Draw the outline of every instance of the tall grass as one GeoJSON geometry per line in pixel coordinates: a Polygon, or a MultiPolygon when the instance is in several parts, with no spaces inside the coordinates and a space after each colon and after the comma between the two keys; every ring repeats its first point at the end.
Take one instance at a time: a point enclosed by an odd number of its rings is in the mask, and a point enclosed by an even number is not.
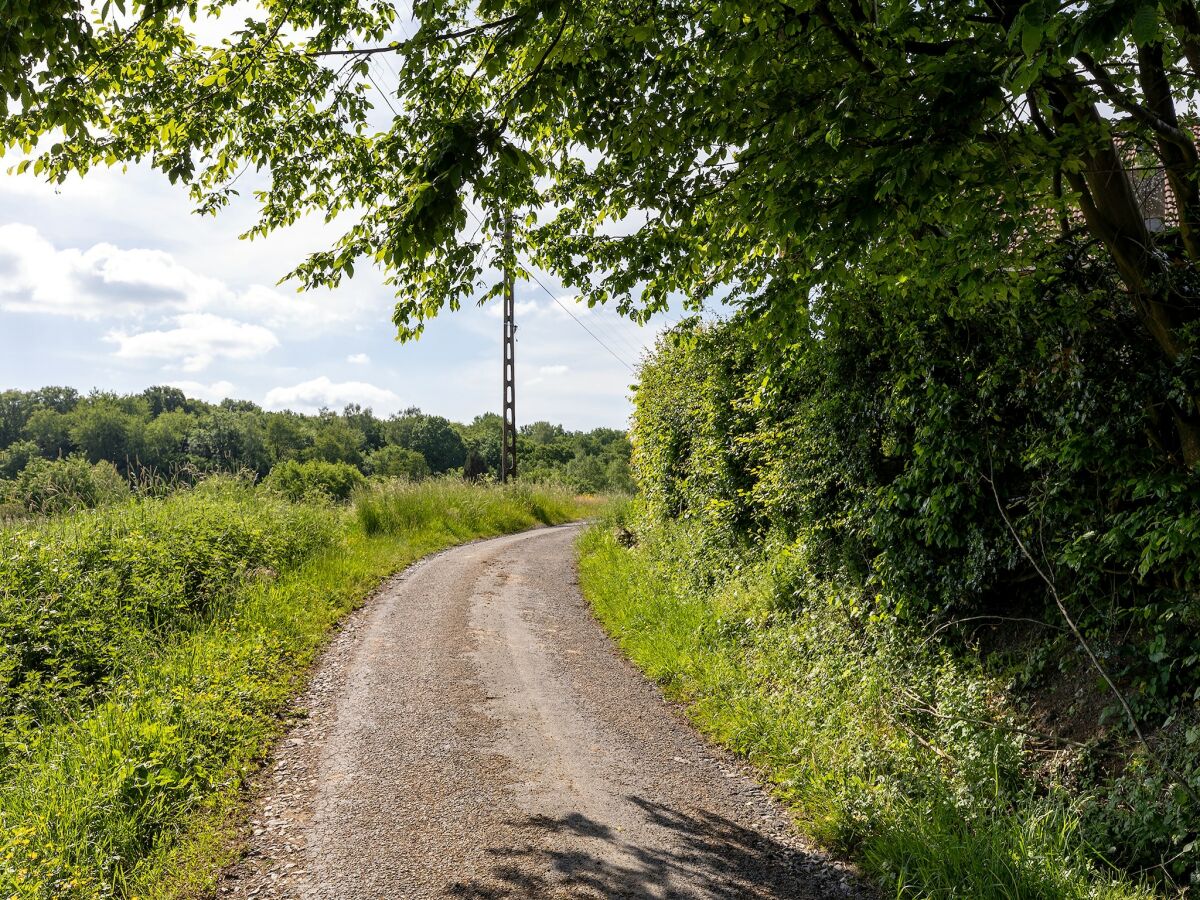
{"type": "Polygon", "coordinates": [[[529,486],[521,483],[472,485],[455,478],[437,480],[413,482],[399,480],[373,485],[356,493],[353,505],[360,524],[367,534],[397,534],[416,529],[434,528],[452,538],[461,539],[511,532],[536,525],[561,523],[578,516],[580,501],[567,489],[550,485],[529,486]]]}
{"type": "Polygon", "coordinates": [[[469,538],[565,519],[577,512],[559,492],[480,489],[439,484],[379,489],[361,498],[357,511],[319,503],[294,504],[242,484],[216,482],[160,500],[149,500],[0,532],[0,628],[6,641],[0,679],[0,897],[30,898],[165,897],[205,892],[228,853],[227,823],[240,789],[284,724],[281,715],[333,624],[391,572],[430,552],[469,538]],[[363,506],[377,510],[386,526],[362,527],[363,506]],[[401,521],[405,505],[434,512],[401,521]]]}
{"type": "Polygon", "coordinates": [[[1080,839],[1073,798],[1063,789],[1039,795],[1028,775],[1031,757],[1001,690],[974,665],[924,648],[919,636],[868,616],[834,586],[805,579],[803,566],[782,547],[720,561],[699,558],[685,527],[640,533],[638,547],[623,548],[612,522],[592,527],[581,540],[581,584],[596,613],[631,658],[686,707],[702,731],[753,762],[768,777],[806,831],[827,845],[857,857],[888,893],[898,898],[950,898],[1079,900],[1151,897],[1151,891],[1121,881],[1080,839]]]}

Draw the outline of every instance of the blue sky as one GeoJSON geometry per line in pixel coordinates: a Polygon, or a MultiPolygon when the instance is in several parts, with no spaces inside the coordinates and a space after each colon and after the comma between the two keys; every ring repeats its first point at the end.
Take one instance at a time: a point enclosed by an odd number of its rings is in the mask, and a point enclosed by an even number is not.
{"type": "MultiPolygon", "coordinates": [[[[53,383],[128,392],[161,383],[176,384],[193,396],[214,401],[228,395],[273,407],[310,411],[357,401],[385,415],[411,405],[462,421],[499,406],[500,323],[497,305],[467,307],[433,321],[420,341],[403,345],[394,341],[391,292],[368,266],[338,290],[302,294],[276,281],[309,251],[323,246],[330,235],[323,223],[305,222],[263,241],[241,241],[236,237],[253,219],[255,209],[249,201],[212,218],[193,215],[185,193],[151,170],[98,170],[56,188],[26,176],[0,176],[0,386],[27,389],[53,383]]],[[[518,414],[521,421],[548,419],[575,428],[625,425],[632,372],[600,346],[536,284],[521,284],[518,291],[518,414]]],[[[544,277],[543,282],[626,363],[633,365],[664,322],[641,329],[612,312],[575,305],[572,296],[544,277]]]]}

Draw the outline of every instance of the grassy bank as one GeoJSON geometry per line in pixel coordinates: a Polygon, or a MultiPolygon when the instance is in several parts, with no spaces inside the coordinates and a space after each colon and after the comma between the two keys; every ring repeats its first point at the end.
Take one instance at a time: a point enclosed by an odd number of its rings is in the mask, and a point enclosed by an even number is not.
{"type": "Polygon", "coordinates": [[[1153,894],[1118,877],[1079,831],[1079,807],[1087,798],[1030,773],[1042,763],[998,683],[972,662],[931,648],[922,636],[866,614],[853,596],[806,577],[799,546],[769,548],[708,559],[683,524],[638,531],[635,547],[625,526],[611,521],[588,530],[581,542],[581,584],[600,618],[629,656],[674,698],[683,702],[704,733],[752,761],[793,809],[801,827],[824,844],[859,860],[888,896],[918,898],[1132,898],[1153,894]]]}
{"type": "Polygon", "coordinates": [[[204,888],[227,852],[227,814],[238,804],[239,788],[287,722],[281,717],[333,624],[391,573],[425,554],[463,541],[568,520],[580,512],[572,496],[546,489],[473,487],[446,481],[375,489],[359,496],[354,508],[292,503],[234,482],[212,482],[176,495],[0,531],[0,639],[0,773],[0,897],[163,897],[204,888]]]}

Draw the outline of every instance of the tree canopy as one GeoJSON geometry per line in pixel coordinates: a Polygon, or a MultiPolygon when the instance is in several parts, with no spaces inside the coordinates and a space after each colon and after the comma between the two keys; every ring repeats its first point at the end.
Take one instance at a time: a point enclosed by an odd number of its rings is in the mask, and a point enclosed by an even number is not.
{"type": "MultiPolygon", "coordinates": [[[[417,480],[434,475],[460,474],[473,480],[496,475],[499,467],[499,421],[493,413],[480,416],[467,425],[411,408],[385,419],[357,404],[349,404],[339,413],[327,408],[314,415],[263,410],[252,402],[227,399],[218,404],[187,398],[177,387],[155,386],[133,395],[94,391],[84,397],[72,389],[51,386],[32,391],[0,390],[0,519],[5,518],[5,496],[33,499],[38,509],[60,476],[72,484],[82,478],[96,476],[107,486],[110,472],[142,487],[164,488],[221,471],[266,476],[283,467],[272,483],[288,485],[287,492],[302,495],[301,485],[316,481],[326,493],[341,497],[366,475],[417,480]]],[[[523,428],[517,439],[525,480],[559,482],[581,492],[632,492],[626,432],[601,427],[584,432],[540,422],[523,428]]]]}
{"type": "Polygon", "coordinates": [[[1192,0],[1098,0],[1074,5],[1022,0],[801,0],[747,4],[716,0],[478,0],[419,0],[407,25],[385,0],[259,0],[256,11],[210,47],[195,39],[186,19],[228,13],[232,0],[131,0],[104,3],[89,20],[83,0],[9,3],[0,54],[0,82],[10,99],[0,135],[46,178],[137,158],[188,184],[201,211],[212,212],[229,202],[247,168],[266,172],[256,236],[315,212],[348,223],[336,244],[301,261],[294,273],[304,286],[337,285],[364,258],[382,267],[397,288],[395,320],[402,337],[416,335],[428,318],[475,295],[506,208],[518,208],[517,253],[578,288],[590,302],[614,301],[628,315],[645,316],[679,292],[696,308],[715,294],[753,310],[768,344],[845,310],[848,295],[952,313],[1051,283],[1083,255],[1102,258],[1117,272],[1128,305],[1172,369],[1170,390],[1148,400],[1175,429],[1171,457],[1191,464],[1200,459],[1200,381],[1194,360],[1199,249],[1197,151],[1187,107],[1200,84],[1200,16],[1192,0]],[[1177,227],[1155,231],[1139,197],[1138,161],[1163,174],[1178,205],[1177,227]],[[379,57],[399,71],[393,115],[378,127],[371,65],[379,57]]]}

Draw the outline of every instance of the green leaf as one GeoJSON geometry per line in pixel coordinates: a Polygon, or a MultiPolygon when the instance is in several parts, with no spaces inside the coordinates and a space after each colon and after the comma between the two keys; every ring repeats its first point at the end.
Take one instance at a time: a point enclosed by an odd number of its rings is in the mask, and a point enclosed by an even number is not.
{"type": "Polygon", "coordinates": [[[1021,42],[1022,50],[1026,57],[1033,58],[1041,44],[1045,29],[1045,23],[1027,20],[1023,24],[1021,31],[1021,42]]]}
{"type": "Polygon", "coordinates": [[[1157,3],[1148,3],[1139,7],[1134,13],[1131,32],[1133,40],[1138,46],[1152,43],[1158,39],[1158,14],[1157,3]]]}

